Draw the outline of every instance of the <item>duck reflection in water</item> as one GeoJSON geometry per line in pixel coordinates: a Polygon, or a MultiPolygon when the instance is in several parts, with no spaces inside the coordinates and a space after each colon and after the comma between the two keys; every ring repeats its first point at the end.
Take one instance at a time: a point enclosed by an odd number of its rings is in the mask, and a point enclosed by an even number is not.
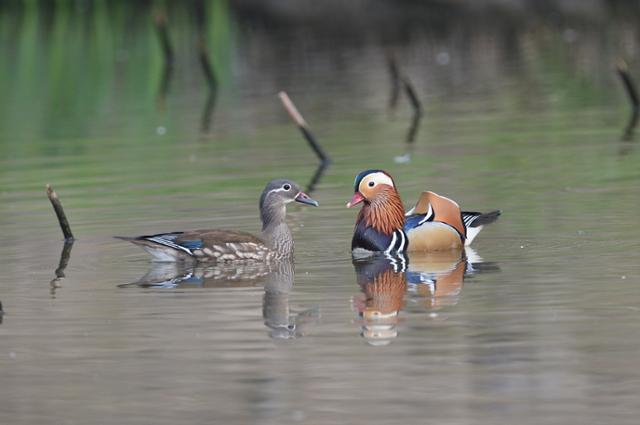
{"type": "Polygon", "coordinates": [[[140,287],[147,288],[209,288],[254,287],[263,286],[265,291],[263,299],[263,312],[264,324],[270,329],[269,336],[275,339],[293,339],[301,337],[307,334],[308,329],[317,323],[320,315],[318,307],[296,312],[289,307],[289,295],[294,283],[295,270],[293,262],[286,260],[272,264],[265,263],[223,264],[214,265],[175,263],[152,263],[152,268],[139,281],[128,284],[119,285],[120,288],[140,287]]]}
{"type": "Polygon", "coordinates": [[[360,286],[362,293],[353,297],[353,306],[361,318],[361,335],[372,345],[388,345],[393,338],[397,337],[397,327],[400,311],[403,307],[405,294],[407,287],[407,278],[405,270],[405,259],[402,254],[391,256],[382,254],[366,258],[353,260],[358,282],[360,286]]]}
{"type": "Polygon", "coordinates": [[[463,252],[451,251],[429,253],[395,254],[391,255],[382,253],[363,258],[354,258],[353,263],[361,293],[353,297],[353,305],[360,318],[361,334],[370,345],[388,345],[398,334],[397,327],[400,320],[400,311],[408,307],[430,312],[431,318],[443,318],[438,311],[445,307],[456,305],[460,298],[465,277],[483,270],[498,270],[497,265],[490,263],[484,263],[470,247],[463,252]]]}

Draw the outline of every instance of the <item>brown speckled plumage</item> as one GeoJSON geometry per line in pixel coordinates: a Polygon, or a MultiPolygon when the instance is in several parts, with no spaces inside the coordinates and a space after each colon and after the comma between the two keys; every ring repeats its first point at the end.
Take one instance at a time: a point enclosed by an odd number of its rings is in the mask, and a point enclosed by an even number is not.
{"type": "Polygon", "coordinates": [[[286,204],[296,201],[305,204],[317,206],[319,204],[302,191],[294,182],[279,179],[270,181],[261,194],[259,206],[262,223],[261,238],[248,233],[228,230],[210,229],[166,233],[129,238],[119,237],[140,246],[152,255],[156,261],[164,262],[183,261],[208,262],[245,262],[279,260],[292,257],[294,245],[292,235],[285,221],[286,215],[286,204]]]}

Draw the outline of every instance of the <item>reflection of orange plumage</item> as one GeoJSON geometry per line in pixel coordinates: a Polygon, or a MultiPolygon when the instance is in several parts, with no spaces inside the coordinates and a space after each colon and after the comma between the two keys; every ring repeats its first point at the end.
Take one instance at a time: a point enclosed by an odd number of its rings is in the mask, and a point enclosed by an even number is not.
{"type": "Polygon", "coordinates": [[[397,265],[394,261],[386,257],[380,257],[366,261],[353,261],[362,293],[354,297],[354,306],[362,318],[361,335],[372,345],[385,345],[398,335],[396,327],[399,320],[399,311],[404,307],[404,298],[407,287],[406,273],[402,271],[396,271],[397,265]]]}
{"type": "Polygon", "coordinates": [[[424,272],[428,272],[433,275],[434,285],[416,285],[416,293],[424,298],[425,305],[428,307],[439,307],[456,304],[463,285],[466,263],[462,257],[458,254],[450,252],[441,252],[439,253],[432,253],[422,256],[412,256],[409,271],[424,272]]]}
{"type": "Polygon", "coordinates": [[[406,278],[405,273],[396,272],[389,268],[374,277],[372,281],[363,286],[363,290],[366,296],[366,305],[363,312],[363,317],[368,318],[372,318],[377,315],[385,316],[392,313],[396,313],[401,310],[404,304],[404,297],[406,289],[406,278]]]}

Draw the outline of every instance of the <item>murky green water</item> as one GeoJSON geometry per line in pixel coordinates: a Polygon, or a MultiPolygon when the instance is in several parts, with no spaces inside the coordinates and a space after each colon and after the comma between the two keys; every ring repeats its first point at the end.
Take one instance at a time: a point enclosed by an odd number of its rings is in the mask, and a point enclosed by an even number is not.
{"type": "MultiPolygon", "coordinates": [[[[51,20],[33,10],[4,9],[0,15],[0,44],[11,60],[0,62],[0,299],[4,312],[0,326],[0,422],[13,424],[334,423],[487,423],[500,424],[635,423],[639,412],[640,278],[637,220],[640,147],[619,141],[627,118],[626,97],[611,65],[637,48],[637,29],[622,18],[614,22],[529,23],[520,27],[477,23],[463,30],[455,20],[443,33],[412,29],[386,40],[422,100],[425,111],[409,163],[399,164],[412,113],[403,93],[394,112],[388,106],[391,89],[384,49],[376,37],[332,36],[312,28],[285,25],[277,31],[220,2],[208,7],[207,43],[219,82],[214,111],[205,113],[209,92],[198,63],[195,31],[186,11],[175,10],[171,28],[177,54],[167,95],[161,95],[163,61],[147,11],[133,13],[125,5],[108,14],[97,1],[89,32],[73,8],[60,8],[51,20]],[[407,205],[425,188],[448,195],[470,210],[503,209],[501,220],[485,229],[473,246],[484,262],[468,265],[449,258],[410,258],[427,282],[416,286],[385,266],[368,274],[352,264],[349,247],[355,212],[345,208],[355,173],[369,167],[382,167],[394,175],[407,205]],[[287,90],[334,161],[312,193],[322,208],[290,208],[289,221],[296,239],[296,262],[266,275],[253,270],[206,269],[194,270],[152,269],[147,254],[110,236],[210,227],[258,231],[257,200],[265,182],[274,177],[290,177],[305,186],[314,174],[317,161],[279,104],[277,91],[287,90]],[[52,283],[64,244],[43,188],[48,182],[58,191],[77,237],[63,278],[52,283]],[[133,285],[149,272],[179,278],[163,286],[133,285]]],[[[640,76],[640,65],[630,56],[630,69],[640,76]]]]}

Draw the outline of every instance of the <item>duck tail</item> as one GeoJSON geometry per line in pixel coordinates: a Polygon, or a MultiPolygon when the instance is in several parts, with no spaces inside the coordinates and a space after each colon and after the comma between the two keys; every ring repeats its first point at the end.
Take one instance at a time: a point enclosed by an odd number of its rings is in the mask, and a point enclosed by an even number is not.
{"type": "MultiPolygon", "coordinates": [[[[474,219],[469,222],[468,227],[477,227],[495,222],[502,213],[502,210],[495,210],[488,213],[470,213],[476,215],[474,219]]],[[[463,212],[463,216],[468,213],[463,212]]]]}
{"type": "Polygon", "coordinates": [[[502,210],[495,210],[487,213],[473,212],[462,212],[463,221],[466,228],[466,238],[465,245],[469,245],[477,236],[485,225],[495,222],[502,213],[502,210]]]}
{"type": "Polygon", "coordinates": [[[114,238],[127,241],[139,246],[147,252],[152,255],[154,262],[173,262],[182,260],[193,257],[189,249],[175,243],[171,238],[167,238],[167,236],[173,236],[178,234],[181,232],[177,232],[172,234],[163,234],[147,236],[132,237],[114,236],[114,238]]]}

